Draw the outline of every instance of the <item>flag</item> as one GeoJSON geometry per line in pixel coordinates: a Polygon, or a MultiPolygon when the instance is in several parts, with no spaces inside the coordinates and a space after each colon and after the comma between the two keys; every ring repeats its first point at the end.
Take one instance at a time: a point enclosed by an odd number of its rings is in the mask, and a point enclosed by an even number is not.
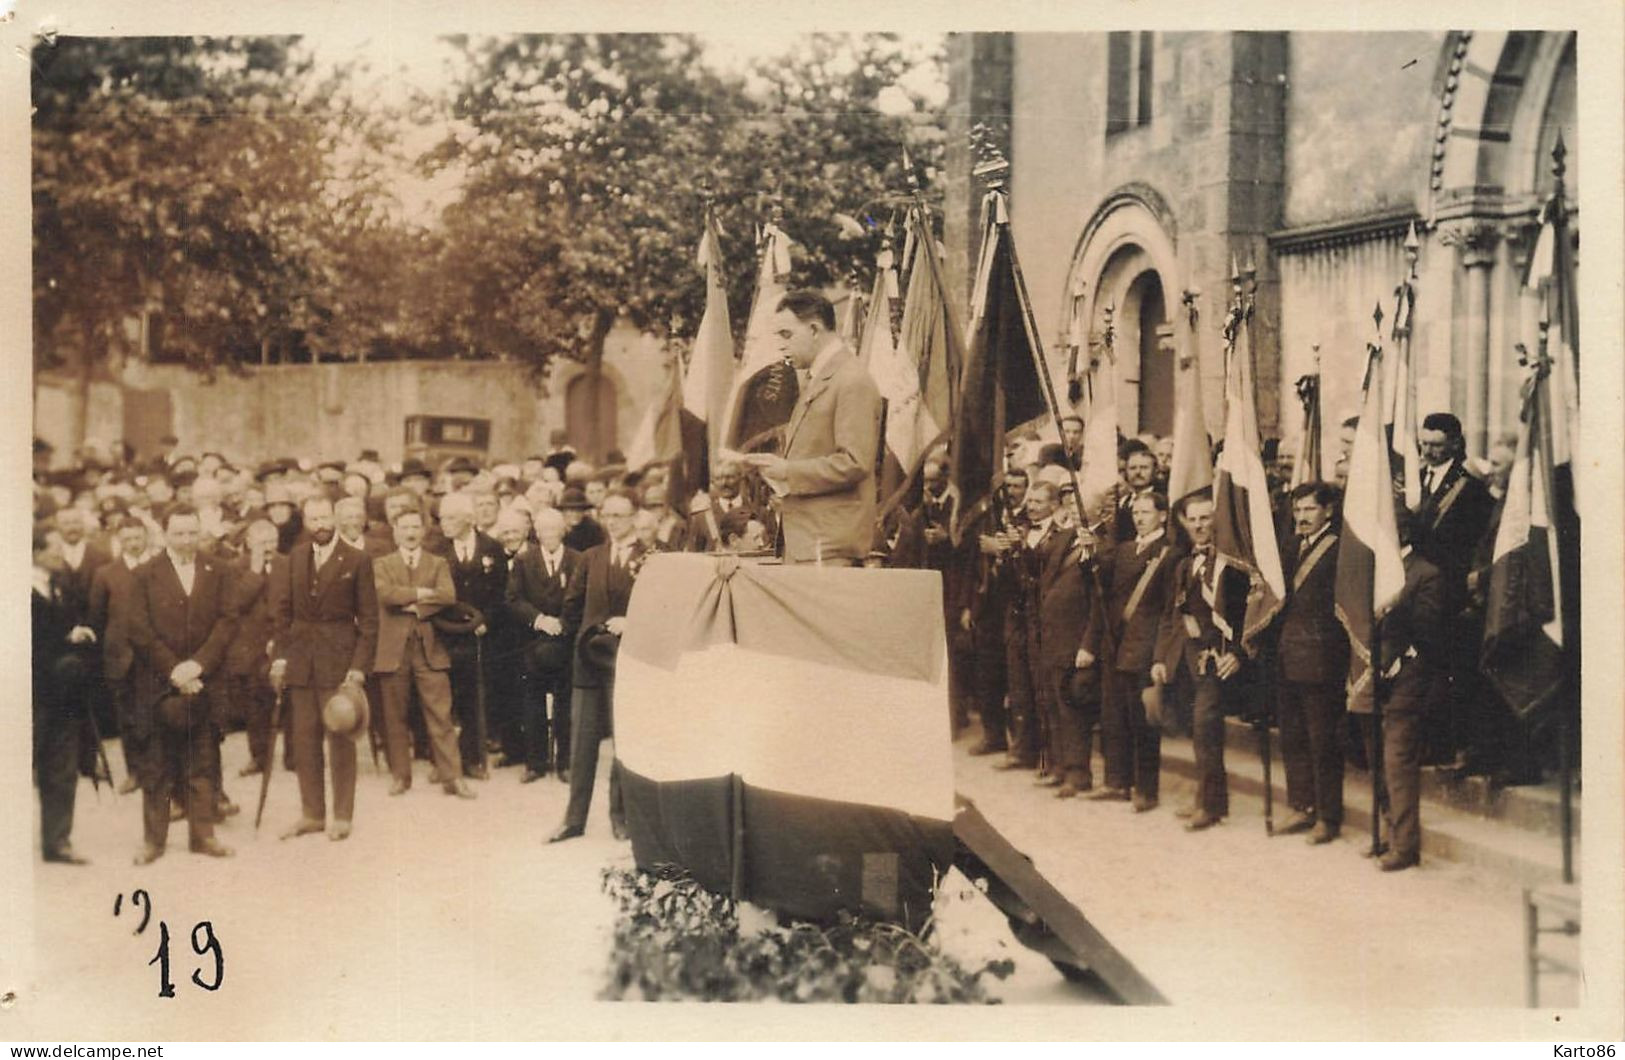
{"type": "Polygon", "coordinates": [[[661,397],[649,405],[627,448],[626,463],[628,472],[639,472],[659,464],[672,464],[674,474],[682,475],[684,399],[684,386],[681,359],[675,356],[670,360],[667,384],[661,397]]]}
{"type": "Polygon", "coordinates": [[[1545,365],[1535,367],[1526,386],[1517,446],[1493,550],[1486,601],[1482,667],[1500,694],[1521,718],[1548,705],[1563,688],[1566,670],[1563,661],[1566,631],[1563,615],[1558,535],[1553,486],[1554,466],[1551,440],[1555,438],[1544,407],[1550,394],[1545,365]]]}
{"type": "Polygon", "coordinates": [[[708,488],[710,468],[722,444],[721,425],[726,416],[732,382],[733,344],[720,242],[714,218],[708,214],[698,256],[699,263],[705,271],[706,293],[705,307],[691,349],[682,397],[682,450],[684,459],[682,489],[669,491],[668,499],[677,511],[686,511],[687,494],[708,488]]]}
{"type": "Polygon", "coordinates": [[[910,211],[911,246],[913,251],[898,343],[903,366],[895,396],[882,392],[887,399],[886,445],[897,457],[902,476],[895,482],[882,481],[880,491],[884,499],[877,512],[877,520],[910,496],[924,458],[947,438],[953,419],[954,387],[963,358],[963,340],[954,316],[937,254],[938,244],[931,236],[923,209],[910,211]]]}
{"type": "Polygon", "coordinates": [[[1289,490],[1307,482],[1320,480],[1322,473],[1322,421],[1320,399],[1320,376],[1318,371],[1299,378],[1296,388],[1303,410],[1303,420],[1301,425],[1299,445],[1289,484],[1289,490]]]}
{"type": "MultiPolygon", "coordinates": [[[[1099,503],[1112,500],[1119,481],[1118,454],[1118,426],[1115,358],[1111,349],[1108,324],[1108,338],[1092,359],[1085,385],[1085,427],[1082,448],[1082,468],[1079,481],[1080,499],[1090,514],[1099,503]]],[[[1074,333],[1074,339],[1082,348],[1088,344],[1087,336],[1074,333]]]]}
{"type": "Polygon", "coordinates": [[[1356,702],[1370,702],[1372,635],[1375,623],[1396,603],[1404,588],[1404,567],[1398,538],[1388,446],[1383,432],[1384,393],[1380,370],[1381,346],[1370,346],[1358,425],[1350,452],[1334,594],[1336,614],[1349,636],[1352,654],[1348,683],[1351,710],[1356,702]]]}
{"type": "Polygon", "coordinates": [[[1185,341],[1177,353],[1175,384],[1175,405],[1173,431],[1173,452],[1169,471],[1168,498],[1171,505],[1212,484],[1213,468],[1211,440],[1207,430],[1201,393],[1200,366],[1193,309],[1187,317],[1188,326],[1183,329],[1185,341]]]}
{"type": "Polygon", "coordinates": [[[798,386],[794,369],[781,358],[773,326],[778,303],[787,292],[791,269],[790,239],[775,223],[763,227],[757,283],[747,324],[743,356],[735,372],[728,405],[729,413],[721,437],[727,447],[744,451],[759,449],[773,440],[775,432],[787,422],[797,400],[798,386]]]}
{"type": "Polygon", "coordinates": [[[1038,367],[1042,356],[1019,268],[1003,193],[994,191],[984,201],[981,248],[974,286],[965,362],[955,420],[951,480],[958,493],[959,507],[952,530],[954,540],[992,504],[1003,479],[1007,430],[1050,411],[1038,367]]]}
{"type": "Polygon", "coordinates": [[[1385,420],[1391,427],[1390,436],[1394,463],[1401,469],[1402,493],[1405,508],[1415,512],[1421,504],[1421,462],[1415,376],[1412,357],[1411,324],[1414,314],[1415,292],[1415,255],[1418,244],[1413,223],[1407,235],[1406,248],[1411,257],[1408,276],[1396,290],[1395,314],[1392,335],[1395,351],[1395,361],[1391,402],[1385,413],[1385,420]]]}
{"type": "Polygon", "coordinates": [[[1237,632],[1242,645],[1250,650],[1253,638],[1267,626],[1285,600],[1286,587],[1272,511],[1269,483],[1263,466],[1252,376],[1249,309],[1233,317],[1231,352],[1226,373],[1226,413],[1223,448],[1215,465],[1213,535],[1216,554],[1230,566],[1246,571],[1250,584],[1243,629],[1237,632]]]}
{"type": "Polygon", "coordinates": [[[918,401],[918,371],[907,363],[893,335],[891,308],[897,285],[892,254],[888,248],[878,255],[875,282],[858,349],[858,356],[885,402],[884,431],[877,464],[877,473],[881,496],[887,495],[886,485],[895,486],[902,482],[905,463],[910,457],[913,435],[912,412],[906,415],[902,410],[908,401],[918,401]]]}

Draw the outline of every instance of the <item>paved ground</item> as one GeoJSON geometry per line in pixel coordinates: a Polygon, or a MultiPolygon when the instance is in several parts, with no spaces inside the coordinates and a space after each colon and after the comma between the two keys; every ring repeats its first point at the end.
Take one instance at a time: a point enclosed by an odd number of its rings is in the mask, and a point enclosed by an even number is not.
{"type": "MultiPolygon", "coordinates": [[[[186,853],[184,824],[174,825],[167,857],[139,870],[129,862],[139,845],[139,798],[81,790],[74,842],[95,864],[83,870],[35,863],[35,980],[17,998],[31,1034],[80,1039],[528,1038],[571,1035],[600,985],[612,910],[597,886],[603,866],[630,863],[630,847],[609,837],[600,791],[587,837],[551,847],[543,842],[562,815],[565,788],[553,780],[521,786],[517,770],[499,770],[470,804],[429,786],[423,762],[412,793],[387,799],[387,778],[362,765],[355,835],[339,844],[317,835],[283,843],[275,834],[298,814],[294,777],[278,771],[261,834],[251,828],[255,781],[235,779],[246,754],[241,734],[226,740],[227,787],[246,811],[219,830],[238,856],[222,862],[186,853]],[[216,994],[191,983],[192,970],[213,965],[192,952],[190,927],[207,918],[225,950],[226,983],[216,994]],[[153,956],[160,917],[170,925],[174,998],[160,1001],[153,956]],[[137,938],[130,908],[114,919],[114,899],[140,886],[154,899],[154,923],[137,938]]],[[[1516,1006],[1522,1002],[1520,921],[1517,893],[1464,869],[1440,864],[1385,877],[1360,857],[1356,839],[1313,850],[1297,838],[1265,839],[1257,809],[1238,803],[1235,818],[1206,834],[1184,835],[1170,807],[1139,817],[1122,804],[1056,801],[1023,774],[997,773],[956,747],[959,787],[1178,1005],[1437,1007],[1516,1006]]],[[[1008,1003],[1092,1002],[1010,938],[1000,915],[950,875],[941,916],[945,946],[968,962],[1012,955],[1018,972],[998,989],[1008,1003]]]]}

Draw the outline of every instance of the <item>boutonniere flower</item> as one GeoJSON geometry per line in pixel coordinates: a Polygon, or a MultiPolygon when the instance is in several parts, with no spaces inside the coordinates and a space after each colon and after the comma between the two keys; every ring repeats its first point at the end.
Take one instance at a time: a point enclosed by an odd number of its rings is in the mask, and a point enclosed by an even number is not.
{"type": "Polygon", "coordinates": [[[486,556],[482,557],[482,564],[484,571],[488,573],[493,569],[494,563],[493,558],[487,554],[486,556]]]}

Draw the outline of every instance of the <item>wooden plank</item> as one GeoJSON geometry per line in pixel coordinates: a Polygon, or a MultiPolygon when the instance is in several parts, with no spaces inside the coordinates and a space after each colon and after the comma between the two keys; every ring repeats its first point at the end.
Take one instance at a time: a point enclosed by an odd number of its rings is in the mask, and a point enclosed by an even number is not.
{"type": "MultiPolygon", "coordinates": [[[[1031,860],[1000,834],[968,798],[956,794],[955,836],[969,854],[1023,903],[1030,916],[1010,908],[1008,902],[989,895],[1008,915],[1045,930],[1071,955],[1071,963],[1095,976],[1115,999],[1124,1004],[1163,1005],[1169,1002],[1139,970],[1091,924],[1087,917],[1038,871],[1031,860]]],[[[1042,952],[1051,947],[1040,947],[1018,930],[1018,939],[1042,952]]]]}

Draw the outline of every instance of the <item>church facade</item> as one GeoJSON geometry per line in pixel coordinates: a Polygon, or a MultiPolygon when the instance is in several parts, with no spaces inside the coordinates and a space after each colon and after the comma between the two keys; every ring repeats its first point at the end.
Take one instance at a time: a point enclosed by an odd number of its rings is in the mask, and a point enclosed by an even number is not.
{"type": "Polygon", "coordinates": [[[1577,234],[1576,34],[1570,32],[1160,32],[961,34],[950,39],[949,151],[945,235],[951,266],[970,282],[981,193],[969,133],[979,124],[1010,161],[1009,197],[1012,228],[1053,375],[1064,382],[1079,333],[1100,339],[1110,316],[1120,429],[1126,434],[1171,430],[1175,363],[1182,349],[1196,357],[1210,432],[1222,424],[1223,324],[1236,267],[1252,267],[1256,372],[1262,435],[1292,438],[1302,422],[1295,382],[1318,369],[1327,432],[1356,411],[1374,307],[1383,306],[1385,346],[1397,286],[1407,273],[1406,234],[1414,225],[1419,241],[1412,340],[1419,413],[1448,409],[1462,418],[1470,454],[1481,457],[1496,435],[1517,426],[1520,344],[1535,349],[1540,300],[1524,283],[1540,207],[1552,190],[1552,146],[1560,133],[1567,149],[1565,188],[1577,234]]]}

